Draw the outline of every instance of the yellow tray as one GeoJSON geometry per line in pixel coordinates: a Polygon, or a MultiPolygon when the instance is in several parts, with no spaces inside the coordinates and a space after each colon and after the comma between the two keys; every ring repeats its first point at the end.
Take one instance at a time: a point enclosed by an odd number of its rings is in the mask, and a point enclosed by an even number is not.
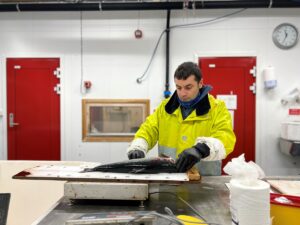
{"type": "Polygon", "coordinates": [[[273,217],[272,225],[298,225],[300,224],[299,220],[300,210],[300,197],[279,194],[275,194],[271,193],[271,199],[270,197],[271,205],[271,217],[273,217]],[[286,202],[281,202],[279,198],[280,198],[283,197],[288,201],[286,202]]]}

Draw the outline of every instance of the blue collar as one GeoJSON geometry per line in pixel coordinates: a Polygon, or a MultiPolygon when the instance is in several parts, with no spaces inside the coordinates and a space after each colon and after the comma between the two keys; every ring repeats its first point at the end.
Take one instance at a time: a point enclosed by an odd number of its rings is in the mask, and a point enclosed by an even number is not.
{"type": "Polygon", "coordinates": [[[212,88],[210,85],[206,85],[208,86],[203,86],[199,91],[198,95],[193,99],[189,101],[181,101],[178,97],[178,102],[179,100],[180,105],[186,109],[190,109],[192,108],[205,97],[212,88]]]}

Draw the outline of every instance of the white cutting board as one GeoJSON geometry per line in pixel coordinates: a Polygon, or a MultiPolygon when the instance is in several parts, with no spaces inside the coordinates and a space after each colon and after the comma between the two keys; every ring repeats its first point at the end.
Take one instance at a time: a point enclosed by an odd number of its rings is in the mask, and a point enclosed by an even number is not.
{"type": "Polygon", "coordinates": [[[283,194],[295,196],[299,196],[300,198],[300,181],[281,180],[268,180],[268,184],[269,182],[272,187],[273,187],[283,194]]]}
{"type": "Polygon", "coordinates": [[[146,183],[155,181],[162,182],[188,182],[189,179],[186,173],[169,173],[147,174],[141,174],[119,173],[97,172],[92,172],[80,173],[86,168],[92,168],[99,165],[99,163],[90,163],[84,162],[76,165],[64,164],[43,165],[32,168],[27,169],[22,171],[14,176],[13,178],[18,179],[46,180],[55,180],[78,181],[109,181],[114,182],[139,181],[145,181],[146,183]]]}

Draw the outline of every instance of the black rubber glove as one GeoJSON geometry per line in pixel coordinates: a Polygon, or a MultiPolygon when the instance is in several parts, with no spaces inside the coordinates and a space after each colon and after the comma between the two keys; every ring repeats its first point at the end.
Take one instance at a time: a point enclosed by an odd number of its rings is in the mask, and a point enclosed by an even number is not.
{"type": "Polygon", "coordinates": [[[181,172],[185,172],[192,168],[193,166],[203,158],[207,157],[210,153],[210,149],[209,148],[206,144],[202,143],[199,143],[194,146],[190,148],[183,151],[178,157],[176,164],[177,171],[181,173],[181,172]]]}
{"type": "Polygon", "coordinates": [[[143,151],[139,150],[134,150],[129,153],[128,152],[128,157],[129,159],[133,159],[144,158],[145,157],[145,153],[143,151]]]}

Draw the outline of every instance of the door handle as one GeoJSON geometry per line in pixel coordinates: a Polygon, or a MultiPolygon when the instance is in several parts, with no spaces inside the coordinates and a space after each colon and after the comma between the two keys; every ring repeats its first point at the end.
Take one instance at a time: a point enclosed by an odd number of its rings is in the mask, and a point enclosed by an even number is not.
{"type": "Polygon", "coordinates": [[[11,127],[11,128],[15,126],[18,126],[19,124],[20,123],[15,123],[14,120],[14,114],[13,113],[9,113],[9,127],[11,127]]]}

